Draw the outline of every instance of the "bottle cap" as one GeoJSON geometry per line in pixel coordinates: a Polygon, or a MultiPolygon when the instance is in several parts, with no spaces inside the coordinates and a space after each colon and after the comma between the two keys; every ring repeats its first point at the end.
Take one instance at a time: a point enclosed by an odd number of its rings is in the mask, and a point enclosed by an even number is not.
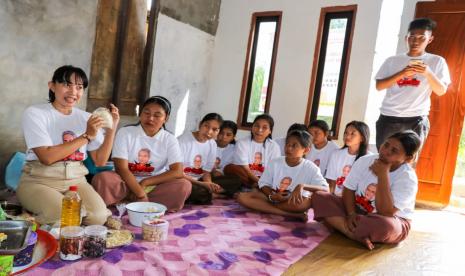
{"type": "Polygon", "coordinates": [[[77,191],[78,189],[78,187],[76,186],[70,186],[69,189],[71,191],[77,191]]]}

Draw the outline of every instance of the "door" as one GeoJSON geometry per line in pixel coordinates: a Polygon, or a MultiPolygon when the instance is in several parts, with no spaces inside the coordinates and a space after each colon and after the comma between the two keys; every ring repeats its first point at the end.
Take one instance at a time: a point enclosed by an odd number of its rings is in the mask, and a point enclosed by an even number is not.
{"type": "Polygon", "coordinates": [[[434,41],[428,46],[427,51],[444,57],[448,63],[452,82],[446,94],[440,97],[433,93],[431,97],[431,108],[429,117],[431,125],[430,132],[422,151],[416,169],[419,180],[419,191],[417,195],[417,202],[438,205],[443,208],[449,203],[452,187],[452,181],[456,164],[458,149],[465,111],[465,88],[461,82],[465,76],[464,63],[465,47],[465,2],[448,1],[424,2],[416,4],[416,17],[429,17],[437,22],[437,28],[433,31],[434,41]]]}

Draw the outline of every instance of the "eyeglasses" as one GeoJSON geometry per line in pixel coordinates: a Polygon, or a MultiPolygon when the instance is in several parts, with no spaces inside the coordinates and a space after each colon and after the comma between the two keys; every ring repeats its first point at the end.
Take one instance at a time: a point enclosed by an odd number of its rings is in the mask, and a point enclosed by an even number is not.
{"type": "Polygon", "coordinates": [[[428,39],[429,38],[425,35],[408,35],[407,38],[409,40],[415,40],[424,41],[428,39]]]}

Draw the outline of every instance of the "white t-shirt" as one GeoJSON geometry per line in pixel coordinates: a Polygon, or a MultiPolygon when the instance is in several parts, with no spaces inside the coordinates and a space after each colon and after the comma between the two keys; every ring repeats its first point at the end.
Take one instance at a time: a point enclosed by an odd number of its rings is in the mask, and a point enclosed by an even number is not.
{"type": "Polygon", "coordinates": [[[278,144],[281,154],[281,156],[285,156],[285,151],[286,137],[282,137],[280,138],[272,139],[278,144]]]}
{"type": "Polygon", "coordinates": [[[235,144],[228,144],[226,147],[222,148],[217,146],[216,152],[215,169],[222,172],[225,166],[232,163],[234,154],[235,146],[235,144]]]}
{"type": "Polygon", "coordinates": [[[312,144],[311,150],[310,151],[308,155],[307,153],[306,159],[310,160],[313,162],[320,168],[322,175],[326,175],[329,160],[331,156],[335,151],[339,149],[338,145],[332,141],[328,141],[328,143],[322,149],[318,149],[312,144]]]}
{"type": "Polygon", "coordinates": [[[259,187],[269,186],[276,191],[287,191],[291,192],[295,189],[297,185],[302,184],[321,186],[328,187],[327,182],[321,174],[319,168],[312,162],[306,159],[302,159],[302,162],[296,166],[291,167],[286,163],[284,155],[271,160],[268,165],[266,170],[261,177],[258,183],[259,187]]]}
{"type": "MultiPolygon", "coordinates": [[[[431,102],[430,97],[432,90],[425,76],[417,74],[413,82],[409,81],[400,82],[388,88],[380,109],[381,114],[388,116],[403,117],[425,116],[429,114],[431,102]]],[[[387,58],[376,75],[375,80],[385,79],[397,73],[407,66],[412,59],[419,59],[423,61],[441,81],[447,85],[451,83],[448,67],[444,58],[440,56],[428,53],[418,57],[411,57],[406,54],[401,54],[387,58]]]]}
{"type": "Polygon", "coordinates": [[[181,151],[177,140],[174,135],[161,128],[158,133],[153,137],[147,136],[140,124],[135,126],[127,126],[122,128],[117,132],[114,143],[112,154],[112,158],[117,158],[127,160],[129,164],[129,168],[139,181],[144,178],[151,176],[158,175],[166,171],[171,164],[183,162],[181,151]]]}
{"type": "Polygon", "coordinates": [[[343,184],[351,169],[357,155],[352,155],[348,153],[348,148],[344,148],[334,151],[330,159],[328,164],[327,169],[325,176],[328,179],[336,181],[335,194],[338,195],[342,195],[343,188],[343,184]]]}
{"type": "MultiPolygon", "coordinates": [[[[66,141],[70,141],[82,135],[86,130],[88,120],[91,114],[82,110],[77,108],[73,108],[71,114],[66,115],[56,110],[51,103],[47,103],[30,106],[24,111],[22,119],[22,127],[27,147],[26,160],[30,161],[34,160],[38,160],[38,158],[32,149],[45,146],[53,146],[62,144],[66,141]]],[[[87,151],[93,151],[98,149],[103,142],[104,138],[102,131],[99,131],[96,138],[89,143],[84,145],[71,155],[63,159],[63,161],[84,161],[87,157],[87,151]]]]}
{"type": "Polygon", "coordinates": [[[250,136],[242,138],[237,141],[233,161],[234,164],[239,165],[248,165],[254,175],[260,177],[264,171],[268,163],[273,159],[277,157],[281,156],[280,150],[278,144],[274,141],[270,139],[266,139],[265,143],[258,143],[252,140],[250,136]]]}
{"type": "MultiPolygon", "coordinates": [[[[379,154],[372,154],[374,155],[364,156],[358,159],[354,164],[351,172],[347,178],[344,184],[345,187],[355,192],[357,206],[369,213],[376,213],[375,202],[375,196],[378,179],[369,168],[375,160],[379,158],[379,154]]],[[[394,171],[389,173],[390,187],[394,205],[398,210],[395,215],[407,219],[412,219],[413,212],[414,212],[415,200],[418,188],[418,180],[415,172],[409,164],[404,164],[394,171]]]]}
{"type": "Polygon", "coordinates": [[[203,143],[197,141],[193,135],[191,131],[185,133],[178,137],[179,143],[183,157],[184,173],[190,176],[195,179],[199,179],[206,172],[210,172],[213,168],[215,163],[216,157],[217,146],[215,141],[211,139],[203,143]]]}

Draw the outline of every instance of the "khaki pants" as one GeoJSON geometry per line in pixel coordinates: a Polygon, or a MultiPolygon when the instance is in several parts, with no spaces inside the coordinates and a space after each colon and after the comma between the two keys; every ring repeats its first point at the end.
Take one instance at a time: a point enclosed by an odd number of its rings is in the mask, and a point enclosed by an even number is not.
{"type": "Polygon", "coordinates": [[[42,164],[38,161],[28,161],[24,168],[16,194],[21,205],[29,211],[34,213],[38,222],[42,224],[48,224],[60,221],[62,200],[65,192],[69,190],[69,186],[78,186],[78,193],[82,201],[82,206],[87,215],[83,218],[83,224],[90,225],[97,224],[102,225],[111,214],[102,199],[89,183],[87,183],[85,176],[88,172],[85,166],[80,162],[58,162],[48,166],[42,164]]]}

